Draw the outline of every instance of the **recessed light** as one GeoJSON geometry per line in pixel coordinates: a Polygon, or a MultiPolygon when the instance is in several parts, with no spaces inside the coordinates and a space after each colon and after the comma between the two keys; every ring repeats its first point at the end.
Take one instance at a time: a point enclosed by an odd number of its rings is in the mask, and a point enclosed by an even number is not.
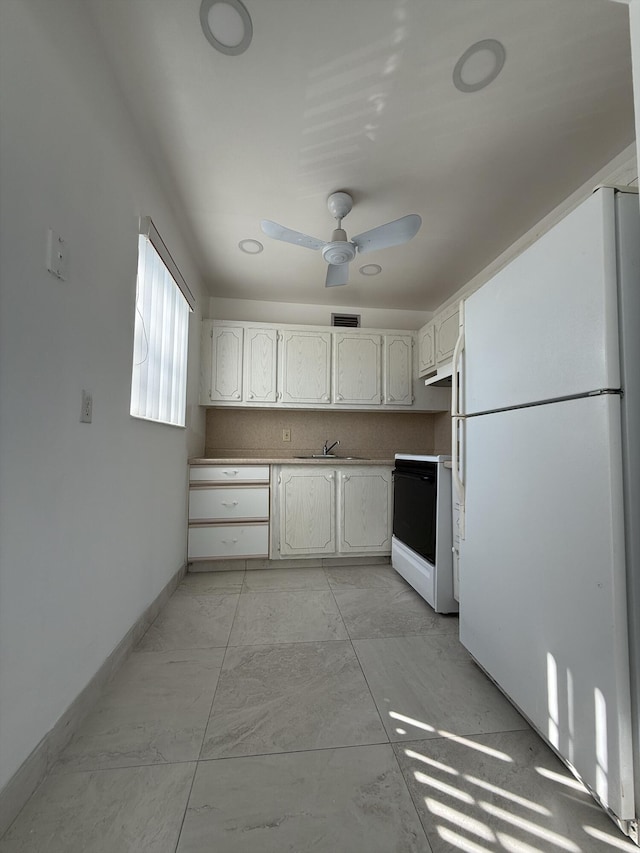
{"type": "Polygon", "coordinates": [[[241,0],[202,0],[200,11],[200,21],[204,35],[214,48],[227,55],[238,55],[247,50],[252,39],[253,30],[250,15],[241,0]]]}
{"type": "Polygon", "coordinates": [[[377,264],[367,264],[359,268],[359,272],[363,275],[368,276],[374,276],[379,274],[382,270],[381,266],[377,264]]]}
{"type": "Polygon", "coordinates": [[[237,244],[240,250],[248,254],[258,254],[262,252],[264,247],[262,243],[254,239],[243,239],[237,244]]]}
{"type": "Polygon", "coordinates": [[[486,39],[477,42],[469,47],[460,58],[456,64],[453,73],[453,82],[457,89],[466,93],[479,91],[489,85],[500,73],[505,63],[506,53],[504,46],[498,41],[494,39],[486,39]]]}

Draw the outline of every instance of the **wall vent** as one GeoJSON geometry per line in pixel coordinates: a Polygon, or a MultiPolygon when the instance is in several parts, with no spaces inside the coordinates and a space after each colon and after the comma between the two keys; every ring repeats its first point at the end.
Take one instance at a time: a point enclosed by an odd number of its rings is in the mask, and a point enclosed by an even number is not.
{"type": "Polygon", "coordinates": [[[345,327],[356,328],[360,327],[360,315],[356,315],[338,314],[332,313],[331,318],[331,325],[334,327],[345,327]]]}

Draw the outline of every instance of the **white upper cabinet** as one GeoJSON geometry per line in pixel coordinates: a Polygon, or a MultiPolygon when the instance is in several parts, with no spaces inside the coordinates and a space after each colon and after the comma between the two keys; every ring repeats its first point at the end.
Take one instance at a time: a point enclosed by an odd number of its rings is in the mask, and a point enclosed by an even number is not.
{"type": "Polygon", "coordinates": [[[453,354],[459,331],[459,311],[458,302],[439,314],[435,321],[436,333],[436,366],[449,362],[453,359],[453,354]]]}
{"type": "Polygon", "coordinates": [[[334,402],[343,405],[379,405],[381,401],[381,336],[376,334],[355,334],[346,332],[334,333],[334,402]]]}
{"type": "Polygon", "coordinates": [[[418,333],[418,374],[421,378],[436,370],[435,341],[435,326],[432,321],[421,328],[418,333]]]}
{"type": "Polygon", "coordinates": [[[279,333],[279,358],[278,399],[284,403],[326,405],[331,402],[331,333],[288,330],[279,333]]]}
{"type": "Polygon", "coordinates": [[[385,405],[394,406],[411,406],[413,402],[413,337],[409,335],[384,335],[384,371],[385,383],[383,401],[385,405]]]}
{"type": "Polygon", "coordinates": [[[276,357],[277,333],[275,329],[263,328],[245,328],[244,357],[244,401],[251,403],[269,402],[274,404],[276,400],[276,357]]]}
{"type": "Polygon", "coordinates": [[[442,367],[451,363],[459,331],[459,308],[457,302],[442,311],[432,320],[420,329],[417,334],[418,346],[417,372],[419,377],[428,377],[441,372],[442,367]]]}
{"type": "Polygon", "coordinates": [[[213,326],[211,333],[211,361],[209,395],[210,401],[240,402],[242,398],[242,372],[243,328],[239,327],[213,326]]]}
{"type": "MultiPolygon", "coordinates": [[[[283,325],[255,322],[204,320],[202,325],[201,352],[200,405],[227,407],[274,407],[279,408],[372,410],[411,407],[420,411],[446,411],[450,404],[446,389],[432,389],[428,395],[415,374],[418,368],[414,341],[416,333],[391,330],[363,329],[328,329],[324,327],[283,325]]],[[[457,330],[457,320],[451,325],[457,330]]]]}

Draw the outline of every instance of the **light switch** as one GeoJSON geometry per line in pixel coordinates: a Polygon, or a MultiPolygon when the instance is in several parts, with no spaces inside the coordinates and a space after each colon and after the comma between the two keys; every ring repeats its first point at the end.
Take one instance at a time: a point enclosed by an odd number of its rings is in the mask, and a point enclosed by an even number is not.
{"type": "Polygon", "coordinates": [[[82,392],[82,405],[80,421],[82,423],[92,423],[92,394],[84,390],[82,392]]]}
{"type": "Polygon", "coordinates": [[[61,280],[66,280],[67,275],[68,255],[68,249],[67,244],[53,229],[48,229],[47,240],[47,255],[46,262],[48,271],[61,280]]]}

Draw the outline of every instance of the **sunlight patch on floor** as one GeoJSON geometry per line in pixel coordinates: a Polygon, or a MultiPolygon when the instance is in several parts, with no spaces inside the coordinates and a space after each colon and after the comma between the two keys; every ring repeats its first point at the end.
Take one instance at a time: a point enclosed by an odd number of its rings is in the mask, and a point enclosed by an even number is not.
{"type": "Polygon", "coordinates": [[[570,788],[583,792],[585,791],[584,786],[577,780],[573,778],[565,776],[556,772],[543,767],[536,767],[535,769],[538,774],[544,777],[570,788]]]}
{"type": "Polygon", "coordinates": [[[414,771],[414,778],[422,784],[426,785],[460,801],[471,805],[475,802],[472,796],[454,787],[427,775],[419,771],[414,771]]]}
{"type": "Polygon", "coordinates": [[[440,770],[448,774],[457,776],[461,774],[454,768],[441,762],[435,760],[409,749],[405,749],[404,752],[407,757],[412,758],[428,765],[435,769],[440,770]]]}
{"type": "Polygon", "coordinates": [[[550,843],[570,853],[581,853],[580,847],[568,838],[515,815],[490,803],[483,801],[478,802],[478,806],[489,814],[550,843]]]}
{"type": "Polygon", "coordinates": [[[490,853],[491,847],[482,846],[447,828],[448,827],[438,826],[437,829],[438,834],[442,839],[465,853],[490,853]]]}
{"type": "Polygon", "coordinates": [[[602,842],[607,845],[613,851],[621,850],[630,853],[633,851],[637,853],[638,849],[633,842],[609,834],[588,825],[583,825],[583,829],[586,834],[602,842]]]}
{"type": "Polygon", "coordinates": [[[496,836],[492,830],[486,824],[434,799],[427,797],[425,802],[431,813],[448,821],[459,828],[480,838],[485,841],[492,842],[496,841],[496,836]]]}
{"type": "Polygon", "coordinates": [[[512,793],[502,788],[472,776],[465,774],[464,777],[467,781],[487,791],[497,794],[503,798],[529,809],[541,815],[550,816],[551,812],[547,808],[536,803],[528,799],[512,793]]]}

